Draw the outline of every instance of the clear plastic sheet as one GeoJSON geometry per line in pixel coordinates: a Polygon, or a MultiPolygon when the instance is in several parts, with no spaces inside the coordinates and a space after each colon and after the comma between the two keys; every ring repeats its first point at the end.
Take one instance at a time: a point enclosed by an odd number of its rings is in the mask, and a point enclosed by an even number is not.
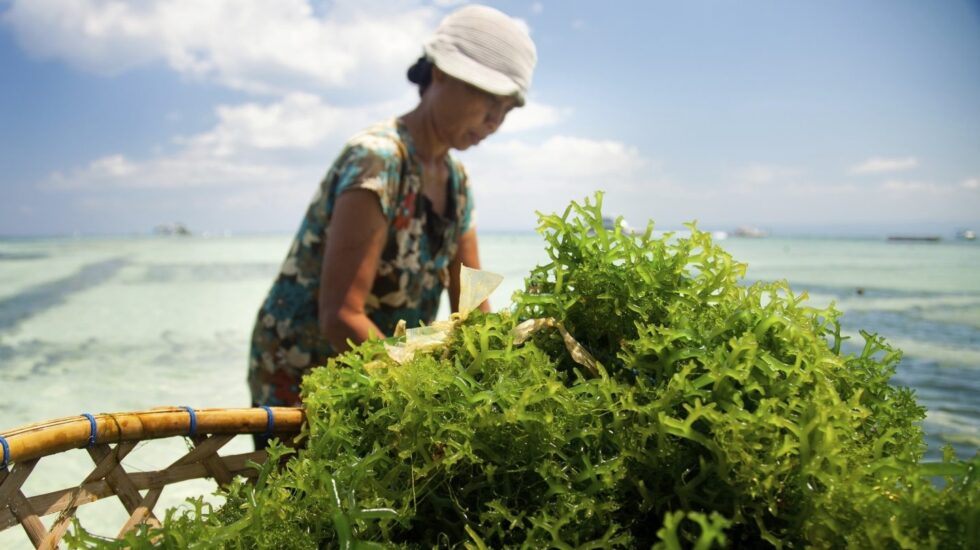
{"type": "MultiPolygon", "coordinates": [[[[403,364],[411,359],[417,351],[437,349],[445,344],[456,325],[467,317],[470,312],[484,302],[503,280],[503,276],[495,273],[473,269],[463,266],[460,275],[460,297],[458,313],[452,314],[449,320],[436,322],[428,326],[406,329],[404,321],[399,323],[395,331],[396,342],[384,344],[388,356],[399,364],[403,364]],[[404,335],[404,343],[400,340],[404,335]]],[[[524,321],[513,329],[515,346],[522,344],[534,333],[545,328],[553,328],[558,330],[572,359],[587,369],[592,376],[600,376],[601,367],[594,357],[567,331],[561,322],[553,318],[540,318],[524,321]]]]}
{"type": "Polygon", "coordinates": [[[404,332],[405,342],[385,343],[386,350],[390,358],[402,365],[413,357],[416,351],[435,349],[445,344],[450,334],[457,324],[466,318],[470,312],[484,302],[503,280],[503,276],[495,273],[473,269],[462,265],[460,276],[460,289],[459,312],[452,315],[448,321],[438,321],[428,326],[408,329],[404,329],[404,323],[399,323],[395,333],[396,338],[404,332]]]}

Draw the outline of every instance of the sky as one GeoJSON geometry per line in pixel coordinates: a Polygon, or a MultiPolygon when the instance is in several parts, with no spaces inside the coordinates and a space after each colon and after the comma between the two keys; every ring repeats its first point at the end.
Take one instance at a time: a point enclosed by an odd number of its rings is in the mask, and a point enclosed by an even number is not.
{"type": "MultiPolygon", "coordinates": [[[[956,0],[524,1],[485,1],[528,25],[539,58],[527,106],[511,113],[498,133],[471,150],[459,153],[473,182],[480,231],[531,230],[538,211],[553,212],[603,189],[605,210],[638,227],[653,219],[658,229],[674,229],[691,220],[712,231],[751,225],[777,233],[826,235],[930,232],[950,236],[964,228],[980,229],[980,1],[956,0]]],[[[181,222],[197,233],[294,232],[317,186],[347,138],[368,125],[412,110],[419,96],[404,74],[421,52],[421,43],[460,2],[401,0],[139,0],[0,0],[0,236],[146,234],[159,224],[181,222]]]]}

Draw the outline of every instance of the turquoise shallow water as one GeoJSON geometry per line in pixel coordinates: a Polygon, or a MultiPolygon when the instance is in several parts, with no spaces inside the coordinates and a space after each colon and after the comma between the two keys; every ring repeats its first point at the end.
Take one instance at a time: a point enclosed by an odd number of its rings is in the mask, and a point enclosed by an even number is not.
{"type": "MultiPolygon", "coordinates": [[[[75,414],[147,409],[158,406],[245,407],[249,401],[244,379],[248,340],[254,315],[290,243],[289,235],[212,238],[113,238],[0,240],[0,431],[33,422],[75,414]]],[[[980,256],[980,245],[966,242],[898,243],[870,239],[728,239],[722,244],[736,259],[749,263],[748,281],[787,279],[796,291],[807,290],[814,306],[835,301],[844,312],[844,329],[855,337],[860,328],[880,333],[906,352],[894,382],[913,387],[929,414],[924,424],[931,458],[936,458],[942,445],[951,443],[961,456],[974,454],[980,446],[980,256]]],[[[546,260],[541,239],[529,234],[487,234],[480,238],[484,268],[505,275],[505,281],[490,299],[494,308],[504,307],[531,267],[546,260]]],[[[83,452],[42,462],[26,489],[31,494],[75,484],[92,468],[83,452]]],[[[133,470],[164,466],[182,450],[180,441],[138,450],[126,463],[133,470]]],[[[89,526],[122,525],[123,507],[111,501],[83,508],[89,526]]],[[[180,503],[186,496],[210,492],[204,481],[166,489],[160,507],[180,503]]],[[[11,530],[0,534],[2,549],[26,544],[21,533],[11,530]]],[[[227,450],[249,450],[248,440],[238,438],[227,450]]]]}

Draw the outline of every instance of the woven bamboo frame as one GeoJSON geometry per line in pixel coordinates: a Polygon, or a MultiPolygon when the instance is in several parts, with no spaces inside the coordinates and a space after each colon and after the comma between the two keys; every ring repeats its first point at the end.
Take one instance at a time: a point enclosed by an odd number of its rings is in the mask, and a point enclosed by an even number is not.
{"type": "MultiPolygon", "coordinates": [[[[119,538],[141,524],[160,525],[152,510],[166,485],[193,479],[212,478],[220,484],[227,484],[236,476],[254,477],[257,473],[247,462],[263,463],[268,456],[263,450],[221,457],[217,452],[237,434],[263,434],[268,430],[269,412],[262,408],[193,410],[193,414],[184,408],[161,408],[148,411],[93,415],[96,436],[92,442],[92,423],[87,416],[68,417],[20,427],[0,434],[8,443],[9,453],[0,459],[10,464],[7,470],[0,470],[0,531],[20,524],[35,548],[56,548],[73,520],[77,508],[106,497],[116,496],[130,515],[118,534],[119,538]],[[96,466],[77,486],[32,496],[25,495],[21,488],[39,461],[47,456],[77,448],[86,448],[96,466]],[[188,453],[165,468],[157,471],[127,473],[120,462],[143,440],[189,436],[195,445],[188,453]],[[52,514],[60,514],[50,529],[46,529],[39,518],[52,514]]],[[[299,433],[304,420],[303,409],[294,407],[271,407],[273,420],[271,434],[282,438],[299,433]]]]}

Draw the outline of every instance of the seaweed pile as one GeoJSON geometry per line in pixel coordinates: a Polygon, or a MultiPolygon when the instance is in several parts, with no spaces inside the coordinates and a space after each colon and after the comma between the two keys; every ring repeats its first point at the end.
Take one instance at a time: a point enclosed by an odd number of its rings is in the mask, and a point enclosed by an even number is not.
{"type": "Polygon", "coordinates": [[[692,224],[690,234],[655,237],[652,223],[640,234],[602,228],[601,193],[556,215],[541,215],[539,229],[546,240],[550,262],[534,269],[508,312],[471,315],[457,325],[445,345],[418,353],[401,365],[389,358],[383,341],[368,341],[311,373],[302,384],[308,421],[300,451],[275,444],[256,484],[237,482],[221,491],[225,504],[214,508],[197,499],[190,508],[170,510],[161,530],[141,530],[120,543],[102,541],[80,530],[70,540],[75,546],[104,545],[243,548],[502,547],[564,548],[659,547],[965,547],[980,538],[980,458],[956,459],[948,448],[944,462],[923,464],[922,410],[911,391],[888,383],[902,355],[880,336],[862,332],[863,342],[848,342],[841,335],[837,309],[811,307],[784,282],[741,283],[746,269],[692,224]],[[574,357],[560,331],[544,327],[522,343],[513,329],[529,319],[551,319],[595,358],[588,366],[574,357]]]}

